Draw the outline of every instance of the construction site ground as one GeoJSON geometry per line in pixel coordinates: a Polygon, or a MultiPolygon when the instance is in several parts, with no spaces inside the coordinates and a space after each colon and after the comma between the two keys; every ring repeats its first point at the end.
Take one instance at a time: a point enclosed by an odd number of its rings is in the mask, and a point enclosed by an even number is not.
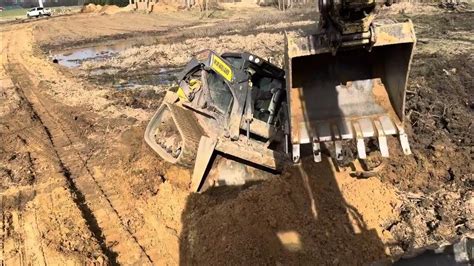
{"type": "MultiPolygon", "coordinates": [[[[280,12],[273,8],[238,7],[231,4],[224,10],[200,14],[197,10],[148,14],[137,12],[109,14],[95,12],[1,24],[0,118],[0,265],[62,265],[107,264],[142,265],[211,264],[215,265],[262,264],[360,265],[378,262],[385,263],[454,241],[473,232],[474,222],[473,166],[472,162],[473,142],[474,13],[463,10],[448,11],[432,7],[415,7],[408,5],[381,12],[383,16],[413,20],[418,40],[411,70],[407,95],[406,124],[413,155],[405,156],[393,145],[390,158],[383,160],[379,175],[368,178],[353,178],[348,170],[337,171],[329,159],[317,164],[307,157],[300,165],[287,167],[283,173],[265,181],[241,187],[218,187],[201,194],[188,193],[190,170],[163,162],[144,142],[143,133],[148,121],[160,103],[166,89],[173,84],[173,76],[190,58],[193,53],[208,48],[218,51],[250,51],[283,66],[284,31],[316,29],[317,14],[306,8],[280,12]],[[99,51],[93,57],[77,59],[72,66],[53,63],[54,58],[90,50],[99,51]]],[[[373,162],[380,158],[372,153],[373,162]]]]}

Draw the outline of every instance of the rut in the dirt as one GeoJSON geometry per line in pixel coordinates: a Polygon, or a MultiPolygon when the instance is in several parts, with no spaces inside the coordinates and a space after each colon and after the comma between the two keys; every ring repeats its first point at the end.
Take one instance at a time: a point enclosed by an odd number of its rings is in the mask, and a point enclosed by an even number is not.
{"type": "Polygon", "coordinates": [[[53,147],[60,166],[73,194],[77,196],[75,200],[89,228],[98,242],[111,263],[144,263],[151,264],[152,260],[133,234],[129,230],[98,181],[94,176],[79,152],[72,147],[80,141],[74,134],[61,118],[55,116],[44,106],[53,106],[44,104],[42,99],[33,91],[35,87],[26,73],[28,73],[21,65],[10,62],[8,70],[12,75],[14,84],[18,87],[18,93],[23,96],[30,107],[33,115],[42,125],[53,147]],[[112,249],[108,243],[116,243],[112,249]],[[96,195],[98,193],[103,196],[96,195]]]}
{"type": "MultiPolygon", "coordinates": [[[[110,263],[116,264],[117,254],[107,247],[102,230],[99,226],[96,218],[92,211],[88,206],[83,194],[76,186],[69,170],[64,164],[59,155],[56,149],[53,149],[58,165],[66,179],[71,194],[74,195],[73,199],[76,205],[81,212],[82,216],[86,222],[86,224],[96,240],[97,240],[103,252],[107,257],[110,263]]],[[[48,137],[50,143],[54,148],[53,137],[50,131],[25,95],[21,87],[16,87],[16,92],[26,105],[26,108],[31,112],[33,120],[39,121],[45,133],[48,137]]],[[[17,80],[13,81],[20,86],[33,86],[26,75],[17,75],[17,80]],[[18,80],[22,79],[21,82],[18,80]]],[[[21,73],[17,70],[22,67],[18,65],[11,65],[12,69],[9,70],[15,73],[21,73]]]]}

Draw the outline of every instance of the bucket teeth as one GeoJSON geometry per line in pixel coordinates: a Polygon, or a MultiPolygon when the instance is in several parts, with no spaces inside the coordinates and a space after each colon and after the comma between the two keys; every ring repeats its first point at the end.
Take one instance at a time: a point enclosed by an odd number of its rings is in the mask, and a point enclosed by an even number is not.
{"type": "Polygon", "coordinates": [[[389,154],[387,140],[381,124],[380,121],[376,120],[375,119],[374,123],[378,136],[378,140],[379,146],[381,153],[382,157],[389,157],[389,154]]]}
{"type": "Polygon", "coordinates": [[[320,143],[317,139],[313,139],[313,145],[312,143],[313,149],[313,154],[315,163],[316,162],[320,162],[322,161],[322,157],[320,143]]]}
{"type": "Polygon", "coordinates": [[[366,151],[365,147],[364,138],[361,128],[360,124],[358,122],[354,122],[353,125],[355,131],[356,139],[357,150],[359,158],[364,159],[366,158],[366,151]]]}
{"type": "Polygon", "coordinates": [[[399,136],[401,147],[402,145],[402,149],[405,155],[409,155],[412,154],[409,144],[407,135],[405,133],[401,133],[399,136]]]}
{"type": "Polygon", "coordinates": [[[300,159],[300,144],[293,144],[292,147],[292,158],[294,163],[299,163],[300,159]]]}
{"type": "Polygon", "coordinates": [[[389,157],[389,154],[387,141],[386,136],[379,136],[378,139],[379,146],[381,153],[382,157],[389,157]]]}
{"type": "Polygon", "coordinates": [[[359,158],[364,159],[366,159],[366,153],[365,144],[363,138],[358,138],[357,141],[357,150],[359,158]]]}
{"type": "Polygon", "coordinates": [[[334,140],[335,152],[335,156],[337,161],[341,161],[343,160],[342,151],[342,144],[340,132],[337,126],[333,124],[332,127],[332,131],[334,136],[335,142],[334,140]]]}
{"type": "MultiPolygon", "coordinates": [[[[394,122],[387,116],[382,116],[378,117],[366,117],[358,119],[347,120],[327,121],[319,122],[312,124],[312,135],[317,137],[308,138],[307,136],[302,136],[300,144],[312,143],[314,161],[319,163],[322,159],[321,144],[329,142],[335,147],[335,159],[339,161],[343,160],[343,156],[342,149],[344,140],[348,140],[355,139],[357,148],[358,157],[362,159],[367,159],[367,153],[364,139],[369,138],[377,138],[382,157],[389,157],[389,152],[387,136],[393,135],[398,136],[402,148],[405,155],[412,154],[409,145],[407,135],[399,124],[394,122]]],[[[293,159],[299,161],[299,150],[294,147],[293,151],[298,153],[293,153],[293,159]]]]}
{"type": "Polygon", "coordinates": [[[342,149],[342,142],[341,140],[337,140],[334,142],[335,148],[335,153],[336,159],[337,161],[341,161],[343,160],[342,149]]]}

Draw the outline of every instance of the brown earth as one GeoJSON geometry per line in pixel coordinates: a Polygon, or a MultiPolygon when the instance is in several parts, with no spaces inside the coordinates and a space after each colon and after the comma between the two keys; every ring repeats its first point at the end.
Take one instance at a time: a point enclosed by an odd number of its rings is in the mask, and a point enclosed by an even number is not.
{"type": "Polygon", "coordinates": [[[2,88],[0,98],[2,102],[0,132],[2,139],[0,150],[0,202],[1,210],[0,215],[1,241],[0,258],[6,265],[37,264],[81,264],[97,262],[101,264],[107,263],[107,247],[101,246],[99,233],[93,220],[88,220],[80,218],[89,215],[90,211],[81,194],[73,184],[71,179],[52,143],[49,129],[45,127],[39,115],[28,100],[27,94],[16,84],[20,81],[27,86],[24,73],[18,73],[14,76],[17,82],[12,82],[11,77],[7,76],[10,71],[22,67],[2,56],[2,68],[0,72],[2,88]]]}
{"type": "Polygon", "coordinates": [[[449,240],[461,235],[473,232],[473,173],[472,154],[473,148],[472,138],[474,131],[472,123],[474,119],[473,112],[474,93],[472,80],[474,71],[473,42],[473,29],[469,22],[473,17],[472,13],[445,13],[435,19],[429,15],[413,16],[419,40],[413,61],[407,98],[407,118],[410,125],[409,130],[414,155],[406,158],[396,157],[387,163],[387,167],[380,176],[382,181],[393,183],[399,190],[411,192],[405,195],[409,200],[402,206],[400,219],[391,225],[391,230],[397,240],[402,240],[402,249],[409,250],[419,247],[425,243],[433,243],[449,240]]]}
{"type": "Polygon", "coordinates": [[[188,194],[189,170],[170,165],[160,160],[144,143],[142,138],[145,125],[159,103],[165,86],[149,86],[143,89],[117,91],[111,87],[110,76],[96,77],[91,70],[115,68],[114,79],[126,79],[138,73],[146,75],[161,67],[179,67],[193,51],[209,46],[219,51],[247,49],[281,64],[283,31],[312,26],[312,14],[297,9],[285,14],[266,8],[265,16],[260,12],[217,12],[214,17],[202,20],[193,12],[174,13],[164,16],[124,13],[113,15],[82,14],[23,24],[3,25],[1,29],[2,38],[0,112],[0,260],[8,265],[25,264],[195,264],[366,264],[376,261],[386,262],[433,244],[437,246],[473,231],[472,157],[473,51],[472,13],[402,14],[414,20],[419,41],[413,61],[407,101],[408,128],[413,156],[402,156],[395,148],[377,177],[358,179],[351,177],[348,171],[337,172],[329,160],[316,165],[308,158],[298,167],[290,167],[281,175],[249,186],[216,188],[202,194],[188,194]],[[52,63],[49,56],[55,49],[116,41],[123,38],[129,42],[149,44],[139,49],[133,47],[125,49],[114,57],[84,63],[80,69],[70,70],[52,63]]]}

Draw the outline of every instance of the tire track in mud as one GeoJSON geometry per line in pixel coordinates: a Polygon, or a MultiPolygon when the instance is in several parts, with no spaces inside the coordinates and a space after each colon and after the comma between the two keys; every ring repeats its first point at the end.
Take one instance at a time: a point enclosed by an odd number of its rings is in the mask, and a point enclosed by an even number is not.
{"type": "Polygon", "coordinates": [[[2,195],[0,195],[0,265],[4,265],[5,253],[4,249],[6,233],[5,219],[4,210],[5,210],[4,203],[4,196],[2,195]]]}
{"type": "Polygon", "coordinates": [[[34,86],[27,73],[29,73],[21,64],[8,60],[7,70],[17,88],[17,93],[28,104],[34,118],[40,122],[51,143],[60,168],[67,181],[71,194],[76,196],[74,201],[86,222],[89,229],[99,244],[103,252],[112,264],[120,263],[129,264],[139,263],[144,264],[153,264],[152,260],[143,247],[127,227],[119,213],[98,181],[87,166],[80,153],[73,147],[81,142],[71,140],[76,137],[70,128],[65,127],[63,123],[48,110],[42,101],[33,90],[34,86]]]}
{"type": "MultiPolygon", "coordinates": [[[[45,232],[40,230],[38,223],[37,204],[33,200],[37,194],[37,184],[38,180],[37,169],[41,167],[35,164],[32,154],[29,151],[25,153],[25,159],[27,163],[28,172],[33,176],[31,184],[17,186],[18,191],[11,191],[4,194],[5,190],[1,191],[0,196],[0,265],[48,265],[43,246],[43,238],[40,236],[45,232]],[[30,213],[25,211],[29,203],[33,203],[30,206],[33,211],[30,213]]],[[[17,135],[18,140],[26,143],[25,139],[17,135]]]]}
{"type": "MultiPolygon", "coordinates": [[[[92,211],[88,207],[85,198],[75,185],[68,170],[64,165],[55,149],[53,149],[53,155],[55,158],[62,173],[65,178],[68,189],[73,196],[72,199],[80,211],[83,218],[84,218],[87,227],[99,244],[103,253],[107,256],[108,260],[112,263],[116,262],[116,255],[105,245],[105,241],[101,230],[92,214],[92,211]]],[[[52,144],[52,136],[48,128],[45,126],[40,117],[36,112],[32,105],[27,99],[22,90],[15,86],[15,91],[27,106],[28,111],[32,113],[32,119],[38,121],[41,125],[32,127],[26,129],[36,128],[41,129],[45,132],[48,137],[48,142],[52,144]]],[[[37,220],[36,207],[34,207],[34,212],[36,225],[37,227],[37,220]]],[[[36,172],[34,164],[30,157],[30,161],[34,171],[36,172]]],[[[43,259],[45,262],[43,248],[40,247],[43,255],[43,259]]],[[[36,189],[33,184],[34,191],[36,189]]],[[[21,190],[19,194],[21,197],[21,190]]]]}
{"type": "MultiPolygon", "coordinates": [[[[41,232],[38,225],[38,217],[36,203],[34,207],[33,205],[34,213],[34,219],[36,230],[37,232],[41,232]]],[[[44,250],[42,241],[41,239],[39,240],[40,244],[39,248],[45,265],[47,265],[47,261],[46,259],[44,250]]]]}
{"type": "MultiPolygon", "coordinates": [[[[30,169],[33,173],[34,179],[32,183],[32,188],[31,195],[27,196],[30,198],[35,198],[37,191],[37,187],[36,183],[38,182],[37,177],[38,176],[37,171],[37,166],[34,161],[30,152],[27,152],[27,159],[30,169]]],[[[43,247],[42,239],[39,236],[37,239],[39,245],[38,248],[39,253],[41,256],[42,263],[35,262],[35,264],[40,265],[47,265],[47,263],[43,247]]],[[[36,205],[34,202],[33,206],[34,222],[35,222],[36,232],[41,232],[39,229],[37,219],[36,205]]],[[[24,242],[25,237],[28,233],[26,231],[26,226],[25,219],[22,219],[21,230],[23,235],[22,240],[24,242]]],[[[21,247],[24,252],[24,258],[21,259],[24,261],[28,261],[27,258],[32,256],[27,256],[25,243],[23,243],[21,247]]],[[[20,210],[22,205],[21,195],[22,191],[20,189],[19,194],[19,199],[18,210],[20,210]]],[[[22,137],[18,135],[18,136],[23,142],[27,142],[22,137]]],[[[21,212],[20,217],[23,217],[23,214],[21,212]]],[[[16,87],[15,90],[18,94],[16,87]]],[[[30,108],[30,106],[27,107],[30,108]]]]}
{"type": "MultiPolygon", "coordinates": [[[[17,217],[18,219],[18,225],[19,229],[18,231],[21,237],[20,236],[20,241],[17,242],[18,246],[17,250],[21,251],[20,252],[20,265],[26,265],[27,263],[26,248],[25,233],[24,222],[23,213],[19,212],[17,217]]],[[[22,198],[22,193],[21,190],[18,194],[18,202],[17,206],[21,206],[22,198]]]]}
{"type": "MultiPolygon", "coordinates": [[[[100,246],[102,251],[107,257],[111,263],[117,262],[115,261],[116,255],[114,255],[112,251],[108,249],[105,243],[102,232],[92,212],[88,207],[86,203],[84,195],[78,190],[74,183],[68,169],[64,165],[55,149],[53,149],[54,156],[56,157],[58,165],[66,179],[67,186],[71,194],[74,195],[73,200],[76,205],[80,211],[82,216],[86,222],[87,227],[91,232],[94,238],[96,239],[100,246]]],[[[26,108],[32,113],[32,119],[40,122],[40,126],[34,126],[33,128],[42,128],[48,137],[48,141],[53,145],[52,140],[52,136],[48,128],[44,124],[40,117],[35,110],[32,105],[28,100],[22,90],[18,86],[14,88],[17,94],[23,102],[27,104],[26,108]]],[[[18,75],[24,80],[25,76],[23,75],[18,75]]],[[[13,69],[7,69],[7,71],[15,71],[13,67],[13,69]]],[[[18,81],[14,81],[15,84],[19,86],[18,81]]],[[[25,130],[32,128],[25,128],[25,130]]],[[[33,84],[27,84],[31,86],[33,84]]],[[[21,196],[21,190],[19,195],[21,196]]],[[[11,72],[14,73],[19,73],[17,72],[11,72]]],[[[35,214],[36,217],[36,211],[35,214]]]]}

